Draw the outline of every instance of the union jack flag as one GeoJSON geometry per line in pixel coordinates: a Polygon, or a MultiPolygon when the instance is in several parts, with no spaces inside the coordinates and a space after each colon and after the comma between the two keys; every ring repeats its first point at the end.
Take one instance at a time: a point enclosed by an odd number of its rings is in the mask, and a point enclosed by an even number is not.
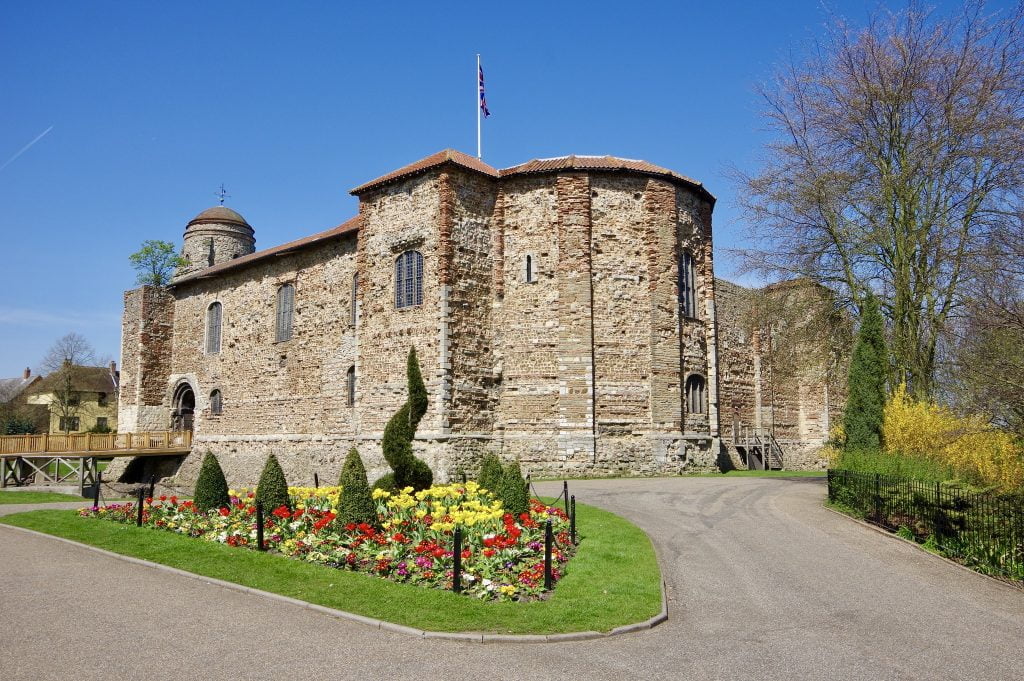
{"type": "Polygon", "coordinates": [[[485,94],[484,81],[484,76],[482,66],[479,66],[479,74],[478,78],[479,90],[479,105],[484,117],[489,117],[490,113],[487,106],[485,94]]]}

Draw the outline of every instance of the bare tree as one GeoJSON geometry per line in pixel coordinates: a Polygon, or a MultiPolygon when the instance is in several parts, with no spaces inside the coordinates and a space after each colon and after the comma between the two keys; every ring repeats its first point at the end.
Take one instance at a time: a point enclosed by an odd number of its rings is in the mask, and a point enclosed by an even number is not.
{"type": "Polygon", "coordinates": [[[1024,213],[1018,217],[1015,227],[994,233],[980,264],[964,308],[964,313],[951,330],[951,355],[949,383],[953,388],[953,396],[970,410],[988,414],[996,424],[1024,436],[1024,213]]]}
{"type": "Polygon", "coordinates": [[[81,394],[77,389],[82,367],[93,364],[95,360],[95,353],[92,347],[84,337],[72,332],[58,339],[47,352],[42,361],[41,366],[52,378],[52,387],[50,409],[61,417],[64,433],[70,432],[72,420],[78,413],[81,403],[81,394]]]}
{"type": "Polygon", "coordinates": [[[745,253],[748,265],[764,273],[807,276],[836,290],[846,304],[859,308],[868,289],[878,294],[891,329],[892,382],[905,381],[918,396],[932,394],[937,345],[974,274],[975,259],[985,243],[1018,210],[1024,173],[1024,2],[1005,18],[986,16],[982,2],[969,1],[955,17],[941,18],[913,3],[904,12],[877,15],[859,31],[836,19],[826,39],[805,62],[791,61],[761,93],[768,105],[767,118],[778,138],[768,146],[762,170],[753,176],[737,172],[757,247],[745,253]]]}

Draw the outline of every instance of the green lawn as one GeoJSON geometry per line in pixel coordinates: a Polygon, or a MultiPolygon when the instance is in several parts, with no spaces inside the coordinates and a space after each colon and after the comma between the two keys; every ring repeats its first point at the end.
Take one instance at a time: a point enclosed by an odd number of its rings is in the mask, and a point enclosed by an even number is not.
{"type": "Polygon", "coordinates": [[[86,502],[82,497],[75,495],[69,495],[51,492],[22,491],[14,491],[0,490],[0,504],[29,504],[42,503],[65,502],[86,502]]]}
{"type": "Polygon", "coordinates": [[[380,578],[208,542],[166,532],[95,519],[82,519],[73,511],[46,510],[1,517],[0,522],[43,532],[200,574],[358,614],[421,629],[450,632],[465,631],[524,634],[547,634],[589,630],[602,631],[651,618],[661,610],[661,578],[653,548],[644,531],[612,513],[577,503],[577,518],[582,539],[576,556],[568,563],[566,574],[548,600],[525,603],[489,603],[443,591],[395,583],[380,578]]]}

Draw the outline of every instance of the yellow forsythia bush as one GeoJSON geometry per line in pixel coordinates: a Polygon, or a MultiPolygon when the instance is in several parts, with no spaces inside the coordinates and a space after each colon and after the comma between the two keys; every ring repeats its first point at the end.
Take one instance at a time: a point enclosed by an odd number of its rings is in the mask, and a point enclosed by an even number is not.
{"type": "Polygon", "coordinates": [[[947,408],[934,403],[914,400],[902,385],[892,394],[885,407],[883,429],[885,448],[888,453],[926,458],[951,467],[967,477],[985,484],[1010,490],[1024,487],[1024,448],[1011,435],[995,428],[980,416],[960,417],[947,408]]]}

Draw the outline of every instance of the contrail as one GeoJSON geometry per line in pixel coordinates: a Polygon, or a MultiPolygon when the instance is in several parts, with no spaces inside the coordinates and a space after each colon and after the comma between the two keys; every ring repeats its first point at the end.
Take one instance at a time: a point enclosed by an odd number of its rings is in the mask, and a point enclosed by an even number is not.
{"type": "Polygon", "coordinates": [[[1,171],[23,154],[52,130],[54,126],[52,125],[44,131],[21,149],[2,165],[0,165],[0,171],[1,171]]]}

